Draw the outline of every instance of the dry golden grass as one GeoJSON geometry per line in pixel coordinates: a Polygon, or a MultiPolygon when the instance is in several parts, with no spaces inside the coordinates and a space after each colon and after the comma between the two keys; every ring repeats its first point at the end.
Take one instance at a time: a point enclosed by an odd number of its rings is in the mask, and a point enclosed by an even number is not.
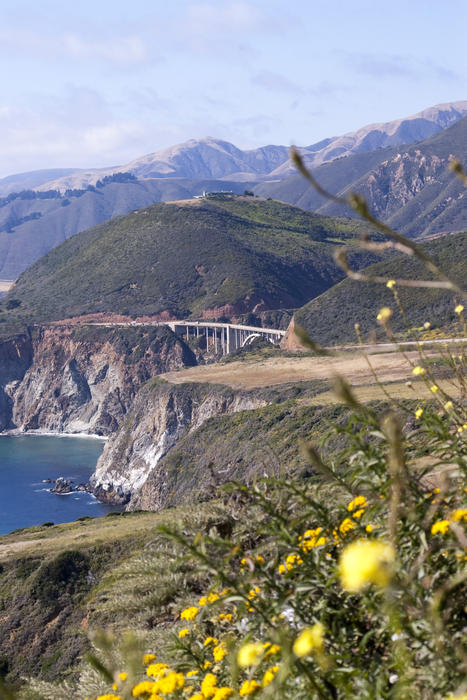
{"type": "MultiPolygon", "coordinates": [[[[354,385],[373,384],[374,380],[365,358],[359,353],[344,353],[333,357],[275,357],[262,360],[233,362],[224,364],[204,365],[164,374],[160,377],[171,383],[177,384],[187,382],[204,382],[228,385],[234,388],[251,389],[288,383],[324,379],[331,379],[336,375],[343,375],[354,385]]],[[[371,355],[371,361],[379,379],[383,384],[411,379],[411,366],[401,353],[394,352],[371,355]]],[[[408,351],[405,355],[416,365],[419,360],[418,351],[408,351]]]]}
{"type": "Polygon", "coordinates": [[[196,507],[180,507],[161,512],[138,512],[122,515],[100,517],[47,527],[33,527],[0,536],[0,562],[4,562],[11,557],[36,555],[42,556],[69,549],[78,549],[100,544],[109,544],[116,541],[127,540],[133,542],[137,539],[143,543],[154,538],[157,525],[172,525],[180,521],[199,519],[200,515],[208,517],[216,511],[217,503],[213,501],[196,507]]]}
{"type": "MultiPolygon", "coordinates": [[[[353,392],[357,399],[362,403],[366,403],[372,401],[384,401],[388,400],[388,396],[396,401],[406,399],[422,400],[434,398],[429,389],[423,381],[418,381],[412,381],[412,385],[409,387],[405,381],[397,381],[384,384],[384,390],[379,386],[375,384],[360,386],[354,386],[353,392]]],[[[333,391],[329,390],[321,393],[314,397],[308,397],[298,401],[305,405],[329,405],[341,402],[333,391]]],[[[437,381],[438,386],[451,396],[458,396],[458,390],[452,383],[446,380],[437,381]]]]}

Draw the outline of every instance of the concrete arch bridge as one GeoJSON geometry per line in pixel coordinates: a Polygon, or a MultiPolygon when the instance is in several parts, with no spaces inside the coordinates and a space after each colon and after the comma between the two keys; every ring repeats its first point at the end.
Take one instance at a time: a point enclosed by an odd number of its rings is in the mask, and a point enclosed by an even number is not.
{"type": "Polygon", "coordinates": [[[189,337],[204,337],[206,341],[206,348],[225,355],[249,344],[256,338],[264,338],[273,344],[278,344],[287,331],[283,330],[264,328],[233,324],[203,321],[183,321],[156,322],[152,325],[167,326],[180,337],[185,337],[188,341],[189,337]]]}

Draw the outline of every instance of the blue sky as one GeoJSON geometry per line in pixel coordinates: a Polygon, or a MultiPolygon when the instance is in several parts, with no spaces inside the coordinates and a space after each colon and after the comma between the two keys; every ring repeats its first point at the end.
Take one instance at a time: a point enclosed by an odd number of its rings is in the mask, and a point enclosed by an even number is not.
{"type": "Polygon", "coordinates": [[[117,164],[185,140],[209,135],[227,140],[243,148],[274,143],[308,145],[326,137],[341,134],[367,124],[407,116],[437,103],[467,99],[467,63],[464,52],[467,11],[466,0],[393,0],[388,3],[366,0],[171,0],[81,0],[73,5],[55,0],[2,0],[0,12],[0,53],[2,69],[0,104],[0,175],[48,167],[101,167],[117,164]]]}

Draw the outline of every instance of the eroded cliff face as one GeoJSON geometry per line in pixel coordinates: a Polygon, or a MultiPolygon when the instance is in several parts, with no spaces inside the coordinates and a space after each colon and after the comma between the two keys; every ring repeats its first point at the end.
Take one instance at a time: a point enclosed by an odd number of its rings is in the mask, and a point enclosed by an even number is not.
{"type": "Polygon", "coordinates": [[[188,365],[197,364],[193,354],[185,344],[166,328],[92,328],[43,327],[34,330],[31,336],[4,342],[0,347],[1,360],[0,429],[39,430],[58,432],[96,434],[106,436],[115,432],[127,413],[140,386],[154,375],[188,365]]]}
{"type": "Polygon", "coordinates": [[[102,500],[112,503],[125,503],[132,499],[130,507],[140,507],[156,510],[167,505],[174,494],[175,485],[163,464],[163,458],[184,436],[195,431],[210,418],[229,414],[266,405],[266,401],[245,392],[238,392],[226,387],[211,385],[191,384],[171,385],[156,379],[144,386],[138,394],[131,410],[125,419],[118,433],[107,442],[91,481],[95,494],[102,500]],[[157,484],[156,489],[151,489],[141,501],[141,492],[150,475],[152,484],[157,484]]]}
{"type": "Polygon", "coordinates": [[[427,156],[416,148],[402,154],[398,154],[389,160],[385,161],[368,177],[366,181],[361,183],[360,192],[368,201],[372,202],[373,211],[379,217],[386,220],[416,196],[426,186],[436,184],[442,175],[446,173],[448,163],[447,159],[432,155],[427,156]]]}
{"type": "Polygon", "coordinates": [[[14,393],[32,362],[33,354],[33,345],[29,335],[24,334],[0,343],[0,431],[4,430],[10,426],[11,416],[13,408],[13,399],[14,393]]]}

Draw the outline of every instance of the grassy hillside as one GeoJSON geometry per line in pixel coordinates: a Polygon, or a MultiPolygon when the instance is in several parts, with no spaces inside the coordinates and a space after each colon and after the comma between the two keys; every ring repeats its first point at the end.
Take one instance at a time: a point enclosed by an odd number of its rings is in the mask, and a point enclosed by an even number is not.
{"type": "Polygon", "coordinates": [[[110,514],[102,518],[83,518],[69,524],[30,528],[0,537],[0,573],[2,624],[0,628],[0,678],[6,674],[11,682],[25,676],[51,680],[73,676],[84,652],[91,646],[86,634],[100,626],[117,629],[131,626],[152,636],[159,634],[176,621],[170,611],[174,601],[199,590],[199,579],[192,567],[175,559],[174,546],[169,553],[157,546],[155,528],[161,524],[169,525],[182,521],[186,527],[203,530],[208,520],[220,512],[214,503],[159,514],[145,513],[110,514]],[[152,561],[145,571],[136,566],[131,576],[132,562],[145,556],[152,561]],[[122,605],[122,583],[127,585],[127,605],[122,605]],[[158,586],[154,589],[154,578],[157,574],[158,586]],[[135,581],[138,571],[141,575],[136,586],[135,581]]]}
{"type": "Polygon", "coordinates": [[[206,310],[221,309],[205,314],[213,316],[231,313],[250,312],[258,303],[263,308],[296,308],[334,284],[343,275],[332,259],[337,242],[351,240],[363,227],[352,220],[324,218],[277,202],[248,197],[233,197],[193,200],[186,203],[159,204],[110,221],[73,237],[51,251],[23,274],[1,304],[1,317],[7,325],[19,321],[40,322],[93,312],[115,312],[134,316],[167,312],[177,317],[200,317],[206,310]]]}
{"type": "Polygon", "coordinates": [[[169,180],[157,179],[106,182],[99,188],[75,190],[61,194],[55,190],[40,192],[23,191],[0,199],[0,277],[4,279],[14,279],[24,270],[52,248],[76,233],[118,216],[158,202],[188,199],[205,191],[224,189],[241,193],[251,185],[247,182],[238,183],[212,180],[195,180],[174,178],[169,180]]]}
{"type": "MultiPolygon", "coordinates": [[[[0,628],[0,678],[5,675],[11,683],[23,677],[62,681],[75,679],[83,656],[90,646],[89,638],[99,627],[119,633],[128,629],[144,638],[147,650],[172,647],[173,632],[179,627],[179,610],[202,593],[206,585],[205,574],[183,556],[183,550],[158,534],[156,527],[181,525],[186,533],[206,533],[214,526],[232,525],[231,505],[220,499],[215,471],[235,462],[229,474],[235,478],[253,478],[252,461],[256,461],[259,475],[279,473],[282,467],[297,472],[306,472],[306,462],[299,452],[297,435],[317,440],[332,420],[342,421],[349,410],[344,406],[313,407],[300,405],[300,399],[309,394],[314,395],[319,386],[305,385],[274,392],[267,397],[278,402],[267,407],[209,421],[179,446],[167,460],[166,469],[176,484],[178,472],[185,471],[185,483],[198,478],[197,503],[158,512],[111,513],[101,518],[81,518],[72,523],[28,528],[0,537],[0,598],[2,621],[0,628]],[[253,451],[249,453],[248,442],[253,436],[253,451]]],[[[250,540],[251,517],[247,518],[237,509],[237,527],[250,540]]],[[[333,446],[338,450],[344,442],[340,438],[333,446]]]]}
{"type": "MultiPolygon", "coordinates": [[[[359,322],[364,335],[377,328],[376,317],[379,309],[385,305],[396,311],[396,306],[392,292],[382,284],[372,284],[345,279],[297,311],[295,315],[296,322],[306,329],[315,340],[327,344],[351,342],[356,341],[354,323],[359,322]]],[[[452,294],[441,290],[420,288],[409,290],[401,287],[398,291],[410,325],[418,328],[428,321],[434,328],[448,326],[456,320],[452,294]]],[[[459,284],[465,283],[465,263],[467,252],[467,233],[443,237],[426,244],[425,248],[438,264],[440,268],[459,284]]],[[[371,266],[364,271],[370,274],[382,276],[389,278],[430,279],[426,269],[418,260],[401,254],[391,259],[371,266]]],[[[399,313],[395,313],[391,323],[395,330],[404,331],[405,327],[399,313]]],[[[379,330],[380,337],[383,331],[379,330]]]]}

